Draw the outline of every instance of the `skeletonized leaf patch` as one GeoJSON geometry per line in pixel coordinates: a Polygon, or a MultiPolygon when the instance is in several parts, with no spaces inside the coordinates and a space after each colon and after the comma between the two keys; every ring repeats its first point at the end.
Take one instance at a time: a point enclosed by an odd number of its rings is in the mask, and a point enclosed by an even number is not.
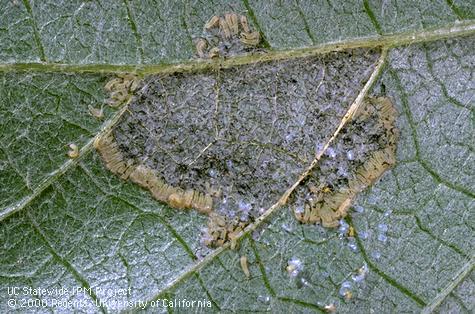
{"type": "MultiPolygon", "coordinates": [[[[121,101],[128,102],[128,107],[118,124],[110,133],[95,142],[107,166],[112,172],[149,190],[154,198],[176,208],[186,209],[193,208],[211,216],[204,242],[212,246],[226,243],[277,201],[311,163],[322,144],[328,140],[374,69],[380,53],[376,50],[355,49],[342,52],[290,60],[265,62],[208,72],[153,75],[144,78],[141,82],[121,80],[128,92],[113,91],[117,96],[135,91],[133,97],[119,97],[121,101]]],[[[377,107],[373,111],[361,113],[353,129],[349,127],[346,146],[361,145],[364,152],[372,150],[375,141],[382,141],[378,147],[382,149],[385,129],[378,112],[386,109],[377,107]],[[364,135],[367,128],[379,135],[364,135]],[[375,126],[361,126],[366,123],[375,126]]],[[[346,166],[347,178],[351,177],[352,167],[346,166]]],[[[362,164],[370,155],[358,155],[362,164]]],[[[305,222],[318,222],[318,219],[299,219],[305,222]]]]}

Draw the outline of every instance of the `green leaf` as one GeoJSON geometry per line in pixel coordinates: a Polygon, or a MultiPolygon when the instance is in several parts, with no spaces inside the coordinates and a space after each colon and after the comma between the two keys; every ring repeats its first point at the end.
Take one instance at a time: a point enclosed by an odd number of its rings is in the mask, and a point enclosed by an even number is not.
{"type": "MultiPolygon", "coordinates": [[[[469,1],[249,1],[170,2],[166,1],[70,1],[66,3],[1,0],[0,25],[0,311],[113,312],[140,309],[140,304],[113,303],[117,301],[145,302],[147,312],[188,312],[188,307],[163,307],[162,299],[209,301],[211,308],[193,308],[199,311],[223,311],[322,312],[326,305],[334,304],[339,312],[472,312],[475,307],[474,295],[475,133],[474,73],[475,67],[475,3],[469,1]],[[201,229],[206,226],[207,216],[173,209],[154,200],[149,192],[108,172],[92,143],[116,125],[128,107],[116,111],[106,105],[105,83],[117,72],[135,72],[142,76],[180,71],[212,73],[219,65],[240,73],[238,65],[297,58],[355,47],[367,48],[382,47],[385,64],[378,67],[364,87],[359,87],[345,105],[361,103],[364,96],[385,95],[394,101],[399,113],[397,124],[400,131],[396,166],[358,197],[346,222],[357,231],[354,243],[336,230],[296,222],[289,205],[273,206],[241,236],[239,248],[221,247],[202,257],[201,229]],[[193,59],[195,39],[202,35],[203,24],[213,15],[233,11],[247,16],[253,28],[259,30],[268,53],[208,62],[193,59]],[[303,264],[304,283],[290,277],[286,269],[291,258],[298,258],[303,264]],[[351,277],[365,264],[369,272],[362,282],[353,282],[351,277]],[[352,299],[346,300],[339,293],[343,282],[351,282],[352,299]],[[67,289],[39,296],[24,288],[67,289]],[[69,143],[80,146],[80,158],[68,159],[69,143]],[[251,278],[247,279],[238,261],[246,255],[251,278]],[[102,120],[91,116],[88,106],[105,109],[102,120]],[[17,302],[14,309],[7,303],[11,299],[17,302]]],[[[339,124],[335,121],[332,129],[322,131],[331,136],[339,124]]]]}

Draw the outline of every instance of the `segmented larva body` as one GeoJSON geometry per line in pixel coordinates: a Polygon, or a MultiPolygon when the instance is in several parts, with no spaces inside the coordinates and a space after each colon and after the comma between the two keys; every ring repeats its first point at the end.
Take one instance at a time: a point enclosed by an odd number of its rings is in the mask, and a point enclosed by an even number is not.
{"type": "Polygon", "coordinates": [[[239,30],[239,23],[237,14],[233,13],[229,13],[225,14],[225,20],[231,35],[235,35],[238,34],[239,30]]]}
{"type": "Polygon", "coordinates": [[[248,46],[257,46],[260,41],[260,33],[256,31],[254,32],[248,32],[250,33],[243,32],[241,33],[241,37],[240,39],[242,43],[248,46]]]}
{"type": "Polygon", "coordinates": [[[336,312],[336,308],[335,304],[331,303],[332,304],[329,304],[325,306],[324,307],[325,312],[330,313],[334,313],[336,312]]]}
{"type": "Polygon", "coordinates": [[[219,27],[222,34],[225,39],[229,39],[231,36],[231,31],[228,24],[225,19],[226,18],[221,17],[219,21],[219,27]]]}
{"type": "Polygon", "coordinates": [[[130,179],[134,183],[150,191],[153,197],[158,200],[164,202],[177,209],[189,209],[193,208],[202,213],[209,214],[212,210],[212,198],[209,194],[205,194],[191,189],[184,191],[180,188],[169,185],[159,178],[155,171],[143,165],[137,165],[131,160],[124,160],[123,156],[120,151],[118,146],[111,132],[105,135],[96,139],[93,146],[98,150],[108,169],[113,173],[120,176],[124,180],[130,179]]]}
{"type": "Polygon", "coordinates": [[[197,53],[200,58],[204,58],[206,55],[206,49],[208,45],[207,41],[205,39],[201,38],[197,41],[196,46],[197,53]]]}
{"type": "Polygon", "coordinates": [[[250,272],[248,266],[248,260],[246,256],[241,256],[240,259],[240,264],[243,271],[246,277],[246,278],[250,278],[250,272]]]}
{"type": "Polygon", "coordinates": [[[95,139],[94,146],[100,154],[107,168],[113,173],[120,176],[124,180],[128,179],[130,175],[134,170],[135,166],[132,160],[124,160],[124,159],[114,139],[113,135],[109,132],[103,136],[95,139]]]}
{"type": "Polygon", "coordinates": [[[244,33],[250,33],[251,31],[249,26],[248,21],[246,16],[241,16],[240,18],[240,22],[244,33]]]}
{"type": "Polygon", "coordinates": [[[218,26],[219,26],[220,17],[218,16],[214,16],[205,24],[204,28],[207,30],[209,30],[218,26]]]}
{"type": "Polygon", "coordinates": [[[368,100],[375,107],[363,108],[354,119],[364,120],[370,118],[376,111],[379,122],[383,127],[384,131],[384,138],[387,143],[385,148],[374,151],[364,163],[356,169],[356,173],[349,179],[347,187],[343,187],[336,191],[330,192],[325,191],[325,187],[321,189],[309,188],[313,194],[312,199],[305,204],[303,211],[294,210],[294,214],[296,219],[304,223],[320,223],[325,227],[338,227],[340,219],[346,216],[348,209],[356,195],[361,192],[376,181],[386,170],[396,163],[395,157],[398,134],[395,124],[397,113],[393,105],[389,99],[381,97],[368,100]]]}
{"type": "Polygon", "coordinates": [[[102,119],[104,116],[103,110],[102,108],[98,109],[99,108],[94,108],[93,106],[89,105],[88,107],[89,113],[93,116],[98,119],[102,119]]]}
{"type": "Polygon", "coordinates": [[[70,150],[68,152],[68,156],[73,159],[79,157],[79,149],[77,145],[73,143],[72,142],[69,146],[70,150]]]}
{"type": "Polygon", "coordinates": [[[180,190],[175,193],[171,194],[168,198],[168,203],[173,207],[183,209],[189,209],[194,208],[198,210],[199,212],[207,214],[211,212],[212,208],[212,199],[210,195],[201,193],[193,190],[188,190],[184,191],[180,190]]]}
{"type": "Polygon", "coordinates": [[[218,47],[213,47],[215,48],[210,49],[208,56],[210,58],[214,58],[219,56],[219,51],[220,51],[218,47]]]}

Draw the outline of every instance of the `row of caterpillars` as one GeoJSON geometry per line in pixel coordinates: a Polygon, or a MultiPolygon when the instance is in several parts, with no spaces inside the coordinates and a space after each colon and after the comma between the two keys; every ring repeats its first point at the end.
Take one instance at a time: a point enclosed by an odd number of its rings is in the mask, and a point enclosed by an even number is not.
{"type": "Polygon", "coordinates": [[[356,195],[361,192],[376,181],[385,171],[395,164],[396,145],[398,137],[398,131],[395,124],[397,113],[391,101],[387,98],[383,97],[371,98],[367,100],[353,118],[354,121],[360,122],[377,117],[377,123],[383,131],[383,136],[386,140],[386,145],[384,148],[374,151],[364,163],[356,169],[355,173],[349,178],[347,186],[341,187],[335,191],[328,191],[323,188],[309,185],[309,189],[311,193],[311,197],[307,199],[303,208],[299,207],[294,208],[294,215],[301,223],[320,223],[325,227],[338,227],[340,219],[346,216],[348,209],[356,195]]]}
{"type": "Polygon", "coordinates": [[[174,187],[161,180],[155,171],[143,165],[137,165],[130,159],[125,161],[111,131],[105,135],[96,139],[94,146],[100,154],[107,168],[113,173],[125,180],[129,179],[140,186],[149,190],[154,198],[168,204],[172,207],[180,209],[189,209],[193,208],[202,213],[209,214],[212,209],[212,200],[211,196],[191,189],[185,190],[178,187],[174,187]]]}
{"type": "Polygon", "coordinates": [[[101,156],[107,168],[113,173],[119,176],[124,180],[129,180],[148,190],[156,200],[166,203],[174,208],[181,209],[195,209],[200,212],[209,216],[207,232],[203,237],[203,243],[208,246],[214,247],[221,246],[230,241],[233,243],[240,233],[250,222],[244,222],[237,219],[232,219],[221,215],[213,211],[213,200],[210,194],[207,194],[191,189],[184,190],[179,187],[172,186],[160,179],[158,173],[154,170],[149,168],[144,165],[137,165],[130,159],[125,161],[111,131],[103,136],[95,139],[94,146],[101,156]]]}

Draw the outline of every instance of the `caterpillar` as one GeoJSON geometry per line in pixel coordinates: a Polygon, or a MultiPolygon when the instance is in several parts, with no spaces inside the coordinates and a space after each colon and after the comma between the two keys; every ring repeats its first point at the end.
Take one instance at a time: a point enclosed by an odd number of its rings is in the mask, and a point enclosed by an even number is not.
{"type": "Polygon", "coordinates": [[[101,137],[96,138],[94,142],[94,147],[100,154],[107,167],[111,172],[120,176],[124,180],[128,179],[131,174],[136,168],[132,160],[124,160],[118,146],[115,142],[114,138],[111,132],[109,132],[101,137]]]}
{"type": "Polygon", "coordinates": [[[336,191],[332,191],[326,187],[319,188],[309,185],[309,189],[312,195],[305,204],[303,210],[300,208],[294,208],[294,215],[296,219],[303,223],[320,223],[325,227],[338,227],[340,219],[346,216],[348,209],[351,205],[354,198],[361,192],[376,181],[385,171],[395,164],[396,143],[398,138],[398,132],[395,126],[395,122],[397,113],[389,98],[380,97],[376,98],[368,99],[364,106],[357,114],[354,118],[356,122],[361,123],[371,120],[376,115],[377,121],[383,131],[380,138],[384,143],[385,147],[374,151],[370,154],[367,160],[355,170],[354,174],[350,177],[346,186],[339,187],[336,191]]]}
{"type": "Polygon", "coordinates": [[[88,107],[89,113],[93,116],[98,119],[102,119],[104,116],[102,107],[99,109],[95,108],[90,105],[88,107]]]}
{"type": "Polygon", "coordinates": [[[238,34],[239,30],[239,23],[237,15],[234,13],[229,13],[225,14],[225,20],[231,35],[235,35],[238,34]]]}
{"type": "Polygon", "coordinates": [[[244,33],[246,32],[241,33],[241,36],[240,41],[244,44],[248,46],[257,46],[260,40],[260,33],[256,31],[257,32],[244,33]]]}
{"type": "Polygon", "coordinates": [[[206,52],[205,51],[208,45],[207,41],[205,39],[201,38],[197,41],[196,46],[197,53],[200,58],[204,58],[206,56],[206,52]]]}
{"type": "Polygon", "coordinates": [[[220,19],[219,16],[212,16],[209,21],[204,25],[204,29],[207,30],[209,30],[218,26],[219,24],[220,19]]]}
{"type": "Polygon", "coordinates": [[[219,53],[220,51],[218,47],[212,47],[214,48],[210,49],[208,56],[210,58],[214,58],[219,56],[219,53]]]}
{"type": "Polygon", "coordinates": [[[79,155],[79,149],[77,145],[73,143],[72,142],[69,146],[70,150],[68,152],[68,156],[73,159],[78,157],[79,155]]]}
{"type": "Polygon", "coordinates": [[[250,278],[250,272],[248,266],[248,260],[246,256],[241,256],[240,259],[240,264],[243,271],[246,277],[246,278],[250,278]]]}
{"type": "Polygon", "coordinates": [[[246,16],[241,16],[240,19],[241,25],[243,29],[243,32],[246,33],[250,33],[251,31],[249,27],[248,21],[246,16]]]}
{"type": "Polygon", "coordinates": [[[325,312],[330,313],[334,313],[336,312],[336,308],[335,304],[331,303],[332,304],[325,305],[324,308],[325,312]]]}
{"type": "Polygon", "coordinates": [[[225,39],[229,39],[231,36],[231,31],[229,26],[225,18],[221,17],[219,20],[219,26],[221,33],[225,39]]]}

